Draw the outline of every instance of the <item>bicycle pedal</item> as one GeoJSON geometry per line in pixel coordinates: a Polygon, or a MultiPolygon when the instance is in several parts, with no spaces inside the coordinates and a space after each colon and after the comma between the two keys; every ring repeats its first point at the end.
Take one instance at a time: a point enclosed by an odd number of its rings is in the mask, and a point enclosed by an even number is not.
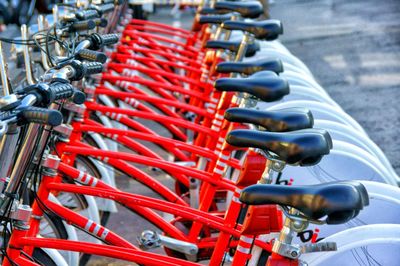
{"type": "Polygon", "coordinates": [[[146,230],[141,233],[140,237],[137,238],[139,245],[140,248],[144,250],[148,250],[154,248],[160,247],[161,245],[161,241],[159,237],[159,234],[154,231],[150,230],[146,230]]]}
{"type": "Polygon", "coordinates": [[[192,161],[179,161],[174,163],[181,166],[191,167],[195,167],[196,165],[196,163],[192,161]]]}
{"type": "Polygon", "coordinates": [[[322,242],[318,243],[314,243],[303,245],[301,247],[301,253],[323,252],[332,251],[337,251],[337,246],[335,242],[322,242]]]}

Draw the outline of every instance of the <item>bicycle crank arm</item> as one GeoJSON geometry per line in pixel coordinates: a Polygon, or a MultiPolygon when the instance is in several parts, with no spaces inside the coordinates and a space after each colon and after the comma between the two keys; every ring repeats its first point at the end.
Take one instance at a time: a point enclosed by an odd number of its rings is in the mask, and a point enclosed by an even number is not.
{"type": "Polygon", "coordinates": [[[145,230],[138,239],[140,246],[144,249],[148,249],[158,247],[161,245],[170,249],[183,253],[187,255],[196,255],[198,252],[198,248],[195,244],[165,236],[158,233],[154,231],[149,230],[145,230]]]}

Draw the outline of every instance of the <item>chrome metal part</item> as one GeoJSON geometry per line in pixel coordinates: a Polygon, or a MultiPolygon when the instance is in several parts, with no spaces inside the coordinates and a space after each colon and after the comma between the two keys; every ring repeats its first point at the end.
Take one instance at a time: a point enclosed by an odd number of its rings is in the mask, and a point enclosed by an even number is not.
{"type": "Polygon", "coordinates": [[[275,240],[274,243],[272,250],[273,252],[285,257],[287,257],[293,259],[297,259],[301,254],[301,250],[299,246],[297,245],[293,245],[282,242],[278,240],[275,240]]]}
{"type": "Polygon", "coordinates": [[[145,250],[146,250],[159,247],[161,246],[161,241],[158,234],[154,231],[150,230],[146,230],[141,233],[140,237],[138,237],[139,247],[145,250]]]}
{"type": "MultiPolygon", "coordinates": [[[[42,47],[41,52],[41,57],[43,66],[45,70],[51,69],[50,68],[49,64],[48,66],[47,56],[45,52],[42,43],[40,46],[42,47]]],[[[38,18],[38,29],[39,31],[43,31],[45,28],[45,19],[43,15],[39,15],[38,18]]]]}
{"type": "Polygon", "coordinates": [[[75,113],[78,114],[83,115],[86,109],[87,108],[83,105],[78,105],[70,102],[66,102],[63,106],[64,109],[75,113]]]}
{"type": "Polygon", "coordinates": [[[174,239],[170,237],[164,236],[154,231],[150,230],[144,230],[138,240],[141,248],[145,249],[149,249],[161,246],[162,245],[168,248],[176,251],[181,252],[187,255],[196,255],[198,251],[198,247],[195,244],[184,241],[174,239]]]}
{"type": "Polygon", "coordinates": [[[173,238],[161,235],[159,235],[160,240],[162,245],[173,250],[189,255],[194,255],[198,253],[198,248],[195,244],[191,243],[185,241],[177,240],[173,238]]]}
{"type": "Polygon", "coordinates": [[[307,253],[318,252],[337,251],[337,244],[334,242],[319,242],[317,243],[312,243],[304,245],[301,246],[301,252],[302,254],[307,253]]]}
{"type": "MultiPolygon", "coordinates": [[[[25,68],[26,74],[26,78],[29,85],[33,85],[37,83],[32,73],[31,60],[30,61],[29,47],[28,45],[24,45],[23,48],[25,68]]],[[[21,34],[22,40],[29,40],[27,27],[24,23],[21,27],[21,34]]]]}
{"type": "Polygon", "coordinates": [[[69,139],[69,138],[72,133],[73,129],[71,125],[65,124],[61,124],[61,125],[54,127],[53,128],[54,131],[60,134],[60,136],[64,139],[69,139]]]}
{"type": "Polygon", "coordinates": [[[60,158],[56,155],[48,154],[44,159],[42,163],[42,167],[49,169],[56,170],[57,170],[60,163],[60,158]]]}
{"type": "Polygon", "coordinates": [[[55,72],[54,73],[52,76],[52,79],[59,79],[68,80],[75,75],[75,69],[70,66],[66,65],[68,66],[66,66],[55,72]]]}
{"type": "Polygon", "coordinates": [[[7,96],[10,92],[10,90],[7,77],[7,67],[6,63],[4,59],[3,49],[2,47],[2,43],[0,40],[0,73],[2,85],[3,91],[3,95],[7,96]]]}
{"type": "Polygon", "coordinates": [[[17,221],[28,222],[32,211],[31,207],[28,205],[18,204],[15,209],[12,209],[11,211],[10,218],[17,221]]]}
{"type": "MultiPolygon", "coordinates": [[[[5,94],[5,96],[1,97],[0,98],[0,110],[6,111],[8,108],[12,108],[17,101],[18,103],[18,99],[16,95],[14,94],[5,94]]],[[[4,87],[3,88],[4,90],[4,87]]],[[[5,90],[4,91],[5,93],[5,90]]]]}

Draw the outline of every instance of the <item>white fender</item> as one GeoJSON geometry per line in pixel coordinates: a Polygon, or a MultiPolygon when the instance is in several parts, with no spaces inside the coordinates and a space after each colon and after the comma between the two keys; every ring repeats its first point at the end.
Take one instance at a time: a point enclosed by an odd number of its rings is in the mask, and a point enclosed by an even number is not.
{"type": "MultiPolygon", "coordinates": [[[[59,257],[60,255],[63,260],[68,262],[68,265],[78,265],[79,261],[79,253],[77,252],[63,252],[63,253],[62,257],[60,253],[53,249],[43,249],[44,251],[49,250],[53,252],[54,251],[56,252],[56,256],[53,258],[51,255],[52,259],[57,259],[57,261],[55,260],[53,261],[57,262],[58,260],[58,255],[59,257]]],[[[63,224],[68,236],[67,240],[78,241],[78,237],[76,231],[76,229],[72,226],[68,224],[63,220],[63,224]]],[[[55,196],[51,193],[49,195],[49,200],[56,203],[60,205],[62,205],[55,196]]],[[[51,254],[46,252],[50,257],[51,254]]],[[[63,265],[58,263],[57,263],[57,265],[63,265]]]]}
{"type": "MultiPolygon", "coordinates": [[[[116,188],[115,179],[109,176],[109,172],[102,162],[101,162],[90,157],[89,158],[89,159],[95,166],[99,172],[101,176],[101,180],[105,183],[111,186],[116,188]]],[[[118,210],[115,201],[102,198],[99,197],[95,197],[96,202],[99,210],[104,211],[112,212],[114,213],[118,212],[118,210]]]]}
{"type": "MultiPolygon", "coordinates": [[[[284,53],[276,50],[270,49],[263,49],[259,51],[258,51],[255,56],[258,57],[267,57],[278,58],[284,62],[286,62],[296,66],[306,71],[306,72],[310,72],[306,65],[300,60],[296,57],[291,54],[284,53]]],[[[253,58],[254,60],[254,57],[249,57],[249,59],[253,58]]]]}
{"type": "MultiPolygon", "coordinates": [[[[56,265],[60,266],[77,265],[80,263],[76,262],[76,264],[70,264],[70,262],[67,263],[65,259],[63,257],[58,250],[54,249],[42,248],[42,249],[52,260],[56,265]]],[[[79,255],[79,253],[70,251],[69,253],[74,253],[78,255],[79,255]]]]}
{"type": "Polygon", "coordinates": [[[316,79],[311,78],[300,73],[294,72],[289,70],[285,70],[280,76],[284,78],[288,78],[300,80],[307,83],[311,87],[324,92],[326,93],[325,89],[320,86],[315,80],[316,79]]]}
{"type": "Polygon", "coordinates": [[[396,224],[375,224],[356,227],[341,232],[326,238],[322,242],[333,242],[337,243],[338,249],[336,252],[320,252],[303,254],[300,259],[304,261],[309,265],[367,265],[369,261],[377,260],[373,264],[382,265],[397,265],[400,260],[400,230],[400,225],[396,224]],[[361,248],[368,252],[369,258],[366,258],[366,254],[361,252],[361,248]],[[359,249],[356,255],[354,249],[359,249]],[[356,260],[354,255],[358,256],[356,260]]]}
{"type": "Polygon", "coordinates": [[[326,94],[318,92],[317,90],[311,89],[307,87],[295,85],[290,85],[290,93],[282,98],[281,100],[268,103],[265,103],[265,105],[273,106],[274,105],[285,102],[300,100],[304,100],[315,101],[327,104],[331,106],[333,106],[339,109],[340,107],[339,105],[328,96],[326,94]]]}
{"type": "Polygon", "coordinates": [[[344,141],[355,145],[367,151],[371,154],[378,158],[379,160],[391,175],[397,177],[397,174],[394,170],[391,164],[383,152],[371,139],[366,137],[362,134],[350,127],[346,125],[332,121],[316,119],[314,122],[314,128],[321,128],[326,130],[329,132],[333,139],[344,141]]]}
{"type": "Polygon", "coordinates": [[[281,103],[270,107],[264,108],[266,104],[260,101],[255,108],[261,110],[265,109],[272,110],[278,110],[283,108],[298,107],[303,107],[308,109],[312,112],[315,119],[319,119],[330,120],[345,124],[346,124],[352,127],[356,130],[368,137],[366,133],[362,127],[352,118],[347,114],[341,110],[333,106],[327,105],[319,102],[302,100],[296,100],[298,101],[293,101],[281,103]]]}
{"type": "Polygon", "coordinates": [[[294,166],[287,165],[282,173],[281,180],[294,180],[293,184],[305,185],[306,184],[316,184],[340,180],[363,180],[381,182],[396,186],[397,184],[396,179],[389,175],[387,171],[379,164],[377,159],[364,150],[354,145],[344,142],[336,140],[333,140],[333,148],[327,156],[326,154],[317,165],[304,167],[294,166]]]}

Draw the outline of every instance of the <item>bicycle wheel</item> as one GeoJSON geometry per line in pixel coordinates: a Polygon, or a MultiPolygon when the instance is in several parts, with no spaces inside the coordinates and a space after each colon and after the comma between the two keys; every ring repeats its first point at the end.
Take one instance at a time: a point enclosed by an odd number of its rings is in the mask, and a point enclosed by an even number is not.
{"type": "MultiPolygon", "coordinates": [[[[101,174],[100,172],[92,161],[87,157],[81,156],[77,156],[75,162],[75,167],[79,170],[99,179],[101,179],[101,174]]],[[[109,211],[99,210],[99,214],[101,225],[105,226],[106,225],[108,221],[110,216],[110,212],[109,211]]],[[[99,198],[95,198],[96,202],[99,205],[104,205],[104,199],[99,198]]]]}
{"type": "Polygon", "coordinates": [[[378,224],[380,225],[370,225],[362,226],[343,231],[337,234],[331,236],[323,240],[323,242],[334,242],[337,244],[338,250],[334,252],[322,252],[303,254],[300,258],[309,265],[393,265],[397,265],[400,260],[400,253],[398,252],[400,249],[400,225],[385,224],[387,225],[378,224]]]}
{"type": "Polygon", "coordinates": [[[37,261],[40,262],[41,265],[52,266],[60,266],[60,261],[55,261],[50,254],[48,254],[45,250],[40,248],[35,248],[32,257],[37,261]]]}

